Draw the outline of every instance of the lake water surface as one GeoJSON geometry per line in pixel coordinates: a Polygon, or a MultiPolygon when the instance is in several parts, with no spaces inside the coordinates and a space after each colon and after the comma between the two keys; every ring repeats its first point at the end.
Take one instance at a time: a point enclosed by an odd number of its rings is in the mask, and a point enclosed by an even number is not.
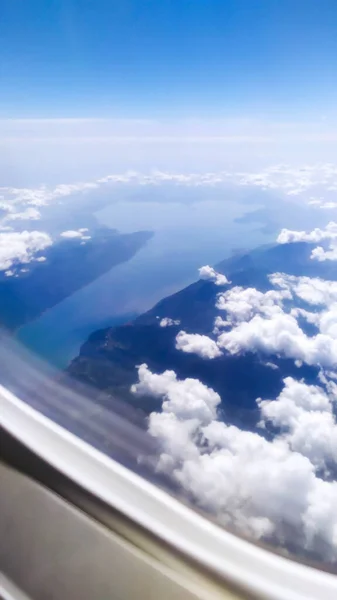
{"type": "MultiPolygon", "coordinates": [[[[205,264],[214,264],[226,258],[236,249],[248,249],[274,240],[276,234],[262,231],[261,225],[254,223],[238,223],[234,220],[247,212],[247,205],[228,201],[207,201],[190,204],[135,201],[116,202],[95,214],[101,223],[124,232],[130,232],[144,229],[154,231],[154,236],[132,259],[119,265],[74,294],[36,320],[21,328],[17,337],[34,352],[44,357],[55,366],[63,368],[78,354],[81,345],[91,332],[102,327],[121,323],[150,308],[162,298],[182,288],[198,278],[198,268],[205,264]]],[[[249,205],[249,212],[260,207],[249,205]]]]}

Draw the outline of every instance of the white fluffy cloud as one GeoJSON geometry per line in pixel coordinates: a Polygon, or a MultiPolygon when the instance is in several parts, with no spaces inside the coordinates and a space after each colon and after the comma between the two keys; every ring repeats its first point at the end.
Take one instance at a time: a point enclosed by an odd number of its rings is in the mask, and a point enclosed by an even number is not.
{"type": "Polygon", "coordinates": [[[60,236],[64,238],[70,239],[74,239],[78,238],[84,240],[92,239],[91,238],[91,236],[85,235],[84,234],[89,230],[85,228],[80,228],[82,229],[74,230],[68,230],[61,233],[60,236]]]}
{"type": "Polygon", "coordinates": [[[217,316],[214,321],[214,326],[213,333],[214,335],[218,335],[222,330],[231,327],[231,323],[229,320],[225,320],[223,319],[219,316],[217,316]]]}
{"type": "Polygon", "coordinates": [[[218,420],[216,410],[220,400],[217,394],[197,380],[178,381],[174,372],[167,371],[160,375],[152,374],[145,364],[139,368],[139,383],[133,387],[134,393],[152,395],[162,400],[162,411],[151,413],[148,426],[149,433],[157,439],[160,450],[155,469],[171,476],[199,506],[214,513],[220,521],[256,538],[271,536],[282,545],[284,541],[324,553],[325,560],[335,560],[337,556],[337,483],[325,480],[319,476],[319,469],[336,461],[336,425],[332,410],[332,398],[319,386],[308,386],[291,378],[286,378],[284,389],[275,401],[258,401],[263,423],[271,422],[282,429],[272,442],[255,433],[241,430],[218,420]]]}
{"type": "Polygon", "coordinates": [[[282,311],[281,307],[284,300],[292,298],[291,293],[287,288],[280,291],[276,290],[271,290],[264,293],[254,288],[244,288],[236,286],[226,292],[219,294],[217,298],[216,307],[221,310],[226,311],[229,324],[247,320],[251,318],[256,314],[262,314],[266,316],[271,316],[282,311]]]}
{"type": "Polygon", "coordinates": [[[11,267],[17,263],[28,263],[34,259],[37,252],[45,249],[52,244],[52,240],[48,234],[40,231],[23,231],[19,233],[11,232],[0,233],[0,271],[10,270],[11,267]]]}
{"type": "Polygon", "coordinates": [[[218,309],[226,312],[226,320],[217,315],[215,320],[213,334],[217,336],[215,340],[207,336],[180,331],[176,338],[176,348],[187,353],[194,353],[202,358],[213,359],[222,355],[224,351],[233,355],[245,352],[259,352],[267,356],[276,355],[291,358],[298,364],[320,365],[325,368],[334,368],[337,364],[337,282],[315,278],[290,276],[282,273],[276,273],[269,276],[271,283],[281,289],[272,289],[264,293],[254,288],[244,288],[236,286],[227,291],[218,294],[216,304],[218,309]],[[302,329],[299,323],[300,318],[317,327],[317,335],[307,335],[302,329]],[[294,305],[296,298],[306,301],[315,307],[315,312],[294,305]],[[293,304],[286,305],[291,300],[293,304]]]}
{"type": "Polygon", "coordinates": [[[328,306],[337,301],[337,281],[326,280],[316,277],[317,278],[312,278],[305,276],[294,276],[281,273],[274,273],[269,276],[270,282],[275,286],[283,288],[289,292],[293,292],[297,296],[309,304],[314,305],[319,305],[328,306]]]}
{"type": "Polygon", "coordinates": [[[311,258],[319,261],[332,260],[337,260],[337,223],[331,220],[324,229],[316,228],[310,232],[300,231],[294,231],[286,229],[282,229],[277,239],[277,242],[282,244],[287,243],[299,242],[303,241],[313,243],[318,243],[324,241],[328,241],[328,248],[324,248],[323,246],[318,246],[312,250],[311,258]]]}
{"type": "Polygon", "coordinates": [[[70,238],[68,239],[75,238],[81,238],[82,236],[81,232],[78,230],[68,230],[61,233],[60,236],[64,238],[70,238]]]}
{"type": "Polygon", "coordinates": [[[263,353],[267,355],[275,354],[299,360],[311,365],[317,364],[326,367],[333,367],[337,365],[337,339],[332,339],[330,335],[320,333],[311,337],[306,335],[299,326],[295,317],[285,313],[280,313],[267,318],[256,315],[249,321],[240,323],[228,332],[221,333],[217,341],[219,347],[226,350],[231,354],[250,351],[263,353]]]}
{"type": "Polygon", "coordinates": [[[163,328],[168,327],[169,327],[180,324],[180,320],[174,320],[168,317],[164,317],[166,318],[161,319],[159,323],[159,326],[163,328]]]}
{"type": "Polygon", "coordinates": [[[199,275],[201,279],[205,280],[209,280],[215,283],[215,285],[220,286],[230,283],[225,275],[222,274],[215,271],[211,266],[207,265],[202,267],[199,270],[199,275]]]}
{"type": "Polygon", "coordinates": [[[328,469],[330,464],[337,464],[337,426],[333,411],[333,405],[337,398],[336,393],[336,384],[330,385],[330,396],[320,387],[299,382],[288,376],[284,381],[285,386],[276,401],[257,400],[261,411],[262,423],[270,422],[281,429],[284,439],[292,450],[296,451],[309,458],[312,463],[319,469],[328,469]]]}
{"type": "Polygon", "coordinates": [[[251,288],[235,287],[217,296],[217,308],[226,311],[226,320],[216,317],[214,332],[217,337],[217,347],[233,354],[250,351],[263,353],[267,355],[277,354],[312,365],[316,364],[326,367],[334,367],[337,363],[337,282],[307,277],[296,277],[281,273],[275,273],[269,276],[270,282],[281,289],[264,292],[251,288]],[[306,335],[297,321],[300,317],[317,327],[318,331],[316,335],[306,335]],[[296,305],[296,298],[303,300],[314,307],[314,311],[310,311],[296,305]],[[292,300],[291,308],[284,305],[288,300],[292,300]]]}
{"type": "Polygon", "coordinates": [[[319,261],[332,260],[334,261],[337,260],[337,242],[335,241],[330,243],[329,247],[327,250],[322,247],[323,246],[319,246],[313,249],[311,256],[311,258],[315,259],[319,261]]]}
{"type": "Polygon", "coordinates": [[[276,241],[281,244],[286,243],[290,243],[303,241],[315,243],[321,242],[323,240],[330,240],[337,239],[337,223],[331,220],[324,229],[316,228],[310,232],[300,231],[295,231],[286,229],[282,229],[276,241]]]}
{"type": "MultiPolygon", "coordinates": [[[[223,353],[258,352],[268,356],[278,355],[292,358],[299,367],[304,363],[321,366],[319,378],[321,385],[310,385],[290,377],[284,379],[284,387],[276,399],[256,399],[262,432],[273,427],[273,440],[261,435],[243,430],[218,420],[217,410],[220,400],[216,393],[196,379],[179,381],[172,370],[156,376],[143,364],[139,369],[139,383],[133,386],[134,393],[152,395],[162,401],[162,409],[150,414],[148,426],[150,434],[157,439],[160,451],[156,461],[156,469],[172,477],[199,506],[216,514],[220,521],[256,538],[269,538],[317,553],[325,560],[337,560],[337,482],[331,480],[337,474],[337,427],[335,413],[337,398],[337,282],[307,277],[298,277],[275,272],[268,278],[275,289],[264,292],[251,288],[234,287],[217,295],[216,307],[225,313],[225,319],[219,316],[215,319],[214,330],[215,340],[205,335],[180,332],[176,338],[176,347],[183,351],[197,354],[203,358],[215,358],[223,353]],[[301,318],[315,326],[318,332],[308,336],[300,326],[301,318]],[[304,309],[303,301],[310,305],[304,309]]],[[[337,224],[331,222],[326,229],[312,232],[283,232],[280,242],[307,240],[316,243],[326,240],[332,245],[337,237],[337,224]]],[[[213,279],[212,275],[206,266],[206,277],[213,279]]],[[[265,362],[272,369],[277,368],[276,364],[265,362]]]]}
{"type": "Polygon", "coordinates": [[[205,335],[195,334],[189,334],[184,331],[180,331],[176,337],[176,347],[177,349],[187,353],[194,353],[198,355],[203,358],[213,359],[222,355],[222,353],[218,346],[216,342],[209,337],[205,335]]]}
{"type": "Polygon", "coordinates": [[[216,408],[220,402],[220,396],[215,392],[197,380],[193,379],[178,380],[174,371],[166,371],[161,375],[152,374],[145,363],[138,368],[139,379],[139,383],[132,386],[132,391],[137,394],[142,395],[151,395],[160,399],[165,398],[161,407],[163,412],[169,413],[174,412],[176,416],[186,420],[190,418],[195,418],[204,424],[211,422],[216,417],[216,408]]]}
{"type": "Polygon", "coordinates": [[[299,315],[306,319],[309,323],[316,325],[320,332],[329,336],[334,339],[337,339],[337,281],[324,280],[319,278],[299,277],[291,276],[279,273],[270,276],[270,281],[275,285],[292,291],[297,296],[315,308],[315,312],[311,312],[302,308],[293,308],[290,313],[297,318],[299,315]]]}

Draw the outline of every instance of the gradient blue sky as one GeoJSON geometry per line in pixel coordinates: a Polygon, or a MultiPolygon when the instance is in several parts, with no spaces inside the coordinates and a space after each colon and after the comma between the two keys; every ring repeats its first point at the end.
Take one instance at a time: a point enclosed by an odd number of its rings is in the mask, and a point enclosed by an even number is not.
{"type": "Polygon", "coordinates": [[[1,118],[104,117],[148,118],[159,117],[211,117],[244,116],[303,119],[312,114],[317,116],[335,113],[337,95],[337,0],[2,0],[0,24],[1,53],[0,62],[1,93],[0,114],[1,118]]]}

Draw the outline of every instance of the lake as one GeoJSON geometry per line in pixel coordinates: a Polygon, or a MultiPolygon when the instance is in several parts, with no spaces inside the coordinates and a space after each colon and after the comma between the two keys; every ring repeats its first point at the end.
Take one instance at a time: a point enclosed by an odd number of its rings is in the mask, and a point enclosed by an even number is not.
{"type": "MultiPolygon", "coordinates": [[[[198,268],[205,264],[215,264],[227,257],[236,249],[248,249],[275,240],[275,233],[261,229],[261,224],[235,221],[247,212],[247,205],[227,200],[222,202],[209,200],[187,204],[175,202],[162,203],[131,200],[117,202],[97,212],[95,216],[103,224],[125,232],[145,229],[154,231],[154,237],[132,259],[119,265],[84,288],[78,291],[34,321],[21,328],[17,335],[18,339],[34,352],[43,357],[55,366],[63,369],[78,353],[81,345],[93,330],[121,323],[150,308],[162,298],[184,287],[198,278],[198,268]]],[[[258,205],[249,205],[249,211],[260,209],[258,205]]]]}

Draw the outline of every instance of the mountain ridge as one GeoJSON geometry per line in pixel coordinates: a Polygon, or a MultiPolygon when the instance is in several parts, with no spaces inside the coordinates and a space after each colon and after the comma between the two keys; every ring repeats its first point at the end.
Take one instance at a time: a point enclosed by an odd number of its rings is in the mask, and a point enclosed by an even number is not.
{"type": "Polygon", "coordinates": [[[42,253],[45,261],[41,262],[36,260],[26,265],[19,265],[19,269],[24,266],[27,271],[12,277],[0,276],[0,323],[9,330],[14,331],[36,318],[75,292],[120,263],[128,260],[153,236],[153,232],[147,231],[140,231],[129,234],[121,234],[106,227],[100,227],[92,232],[89,240],[84,243],[79,239],[65,239],[53,245],[36,255],[37,260],[42,253]]]}
{"type": "MultiPolygon", "coordinates": [[[[265,358],[256,353],[249,352],[241,356],[225,354],[211,360],[177,350],[175,346],[175,337],[180,330],[212,336],[215,318],[219,313],[215,306],[217,293],[224,289],[209,281],[199,280],[159,302],[151,309],[127,324],[94,332],[82,346],[78,357],[73,360],[67,370],[72,377],[139,408],[139,400],[131,393],[130,388],[137,380],[137,364],[146,363],[153,372],[162,372],[167,369],[174,370],[180,380],[188,377],[197,378],[220,394],[222,399],[221,410],[227,420],[250,429],[256,427],[258,415],[255,398],[273,398],[280,394],[285,376],[302,377],[309,383],[315,383],[319,367],[304,365],[297,367],[293,360],[275,356],[271,357],[276,368],[270,368],[265,358]],[[179,326],[159,327],[160,320],[167,317],[179,322],[179,326]]],[[[251,286],[263,291],[272,288],[268,278],[269,273],[282,271],[292,275],[320,276],[329,279],[337,279],[336,269],[331,264],[310,260],[312,245],[305,242],[299,242],[294,244],[270,245],[260,247],[250,252],[228,258],[216,265],[217,271],[226,275],[231,280],[231,286],[251,286]]],[[[158,408],[156,399],[145,397],[141,401],[141,407],[146,415],[158,408]]]]}

